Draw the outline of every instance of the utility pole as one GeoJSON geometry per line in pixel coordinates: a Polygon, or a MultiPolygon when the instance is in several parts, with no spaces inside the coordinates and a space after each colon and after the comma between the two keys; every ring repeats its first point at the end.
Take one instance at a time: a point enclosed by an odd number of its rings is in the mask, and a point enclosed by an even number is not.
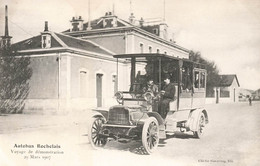
{"type": "Polygon", "coordinates": [[[91,21],[90,18],[91,20],[90,15],[90,0],[88,0],[88,25],[87,30],[91,30],[91,21]]]}
{"type": "Polygon", "coordinates": [[[163,9],[163,13],[164,11],[163,16],[163,22],[165,22],[165,0],[164,0],[163,9]]]}

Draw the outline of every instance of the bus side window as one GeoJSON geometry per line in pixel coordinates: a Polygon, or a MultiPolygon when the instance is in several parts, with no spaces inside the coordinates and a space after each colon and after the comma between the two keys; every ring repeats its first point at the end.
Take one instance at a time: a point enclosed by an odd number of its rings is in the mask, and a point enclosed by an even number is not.
{"type": "Polygon", "coordinates": [[[191,90],[192,86],[192,81],[190,80],[192,80],[191,76],[192,76],[191,72],[192,70],[188,67],[184,67],[182,70],[182,89],[187,91],[191,90]]]}
{"type": "Polygon", "coordinates": [[[194,86],[195,88],[199,88],[199,72],[197,71],[195,71],[194,78],[194,86]]]}
{"type": "Polygon", "coordinates": [[[200,88],[205,88],[205,72],[201,72],[200,75],[200,88]]]}

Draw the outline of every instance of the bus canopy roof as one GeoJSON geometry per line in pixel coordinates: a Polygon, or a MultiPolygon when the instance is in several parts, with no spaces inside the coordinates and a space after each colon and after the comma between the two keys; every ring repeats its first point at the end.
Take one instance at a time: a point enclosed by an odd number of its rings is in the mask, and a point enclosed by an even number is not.
{"type": "Polygon", "coordinates": [[[137,53],[133,54],[121,54],[115,55],[112,57],[117,58],[127,59],[134,58],[141,58],[143,62],[145,59],[146,58],[162,58],[164,60],[174,60],[187,62],[192,63],[197,67],[201,68],[205,68],[205,64],[200,64],[202,63],[195,62],[189,59],[184,58],[180,58],[164,54],[152,53],[137,53]]]}

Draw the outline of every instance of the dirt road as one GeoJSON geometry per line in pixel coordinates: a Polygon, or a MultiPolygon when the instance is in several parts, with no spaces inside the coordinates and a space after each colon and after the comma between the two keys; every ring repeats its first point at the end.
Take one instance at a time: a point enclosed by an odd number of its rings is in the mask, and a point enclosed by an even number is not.
{"type": "Polygon", "coordinates": [[[62,119],[63,125],[48,126],[43,128],[36,127],[29,130],[8,132],[3,132],[0,136],[0,165],[78,165],[107,165],[109,166],[126,165],[124,166],[133,165],[137,166],[142,165],[154,165],[158,166],[162,165],[166,166],[181,165],[189,166],[198,165],[214,165],[212,166],[230,165],[243,166],[248,165],[252,166],[260,164],[259,155],[260,157],[260,132],[259,128],[260,124],[260,103],[258,102],[249,107],[247,103],[222,104],[206,106],[209,114],[210,122],[206,129],[203,139],[194,139],[189,132],[185,134],[179,132],[172,136],[168,136],[166,140],[161,140],[157,151],[151,155],[141,155],[138,150],[140,143],[134,143],[124,144],[113,142],[109,142],[104,149],[93,150],[88,142],[87,135],[86,124],[82,116],[80,121],[68,120],[66,124],[62,119]],[[15,145],[33,145],[35,148],[16,148],[15,145]],[[57,154],[41,153],[36,153],[37,149],[44,152],[48,151],[57,152],[57,154]],[[21,151],[25,151],[25,154],[11,152],[11,150],[21,151]],[[54,146],[60,146],[60,148],[48,148],[46,144],[54,146]],[[37,148],[38,144],[45,146],[45,148],[37,148]],[[35,158],[29,154],[30,149],[35,158]],[[24,158],[28,155],[28,159],[24,158]]]}

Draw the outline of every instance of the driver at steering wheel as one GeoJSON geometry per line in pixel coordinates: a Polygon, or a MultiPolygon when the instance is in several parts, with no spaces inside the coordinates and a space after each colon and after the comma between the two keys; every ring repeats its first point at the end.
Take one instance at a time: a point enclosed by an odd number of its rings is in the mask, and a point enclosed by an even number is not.
{"type": "Polygon", "coordinates": [[[143,89],[144,96],[145,95],[147,95],[151,97],[148,103],[150,103],[152,107],[152,110],[150,111],[158,112],[158,101],[156,100],[158,96],[159,90],[158,91],[158,86],[154,84],[153,80],[151,79],[149,79],[146,86],[143,89]]]}
{"type": "Polygon", "coordinates": [[[158,86],[154,84],[153,80],[151,79],[149,79],[147,83],[147,86],[143,88],[143,92],[146,93],[147,92],[151,92],[155,97],[157,95],[159,91],[158,90],[158,86]]]}

